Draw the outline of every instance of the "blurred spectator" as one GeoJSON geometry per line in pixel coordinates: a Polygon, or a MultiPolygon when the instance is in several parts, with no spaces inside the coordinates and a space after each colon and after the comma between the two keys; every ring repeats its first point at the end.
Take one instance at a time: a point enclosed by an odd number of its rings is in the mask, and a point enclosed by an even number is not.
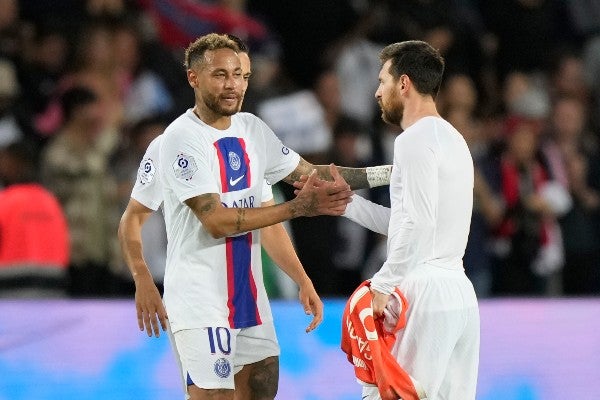
{"type": "Polygon", "coordinates": [[[320,75],[311,89],[305,89],[286,95],[266,100],[258,106],[258,114],[271,128],[285,145],[295,149],[299,154],[310,162],[318,164],[326,162],[325,155],[332,143],[332,128],[340,112],[340,95],[338,78],[332,70],[324,70],[320,75]]]}
{"type": "Polygon", "coordinates": [[[550,91],[553,99],[560,97],[574,97],[578,98],[583,102],[589,101],[590,90],[585,81],[584,66],[583,59],[573,52],[565,51],[557,56],[553,67],[550,71],[550,91]]]}
{"type": "Polygon", "coordinates": [[[77,36],[74,51],[74,60],[69,66],[69,70],[64,74],[59,82],[52,101],[44,112],[37,117],[35,124],[37,131],[44,135],[49,136],[55,133],[63,121],[62,110],[60,104],[60,99],[63,93],[75,86],[84,86],[92,89],[97,95],[106,117],[106,123],[113,129],[118,129],[123,120],[123,103],[120,88],[121,83],[117,68],[117,61],[115,57],[114,26],[104,22],[91,22],[82,27],[77,36]]]}
{"type": "Polygon", "coordinates": [[[360,16],[350,33],[344,36],[329,49],[328,58],[331,60],[340,82],[341,109],[343,113],[359,120],[362,124],[369,125],[379,111],[374,95],[378,85],[378,76],[380,68],[379,53],[384,46],[371,40],[371,33],[377,27],[378,15],[381,7],[371,6],[361,11],[360,16]]]}
{"type": "Polygon", "coordinates": [[[114,34],[114,43],[116,66],[116,72],[120,82],[120,91],[124,104],[124,124],[132,125],[143,119],[159,114],[166,114],[172,111],[173,101],[170,94],[161,78],[146,66],[141,51],[141,37],[133,23],[123,23],[116,27],[114,34]]]}
{"type": "Polygon", "coordinates": [[[24,60],[20,76],[22,85],[22,95],[26,100],[35,118],[45,111],[57,90],[57,86],[65,71],[70,50],[69,40],[58,22],[50,21],[45,21],[36,26],[32,44],[31,59],[24,60]]]}
{"type": "Polygon", "coordinates": [[[477,2],[485,25],[489,31],[495,35],[497,43],[496,60],[496,69],[500,82],[509,73],[516,70],[528,73],[548,70],[553,52],[558,47],[575,41],[573,24],[565,2],[558,0],[486,0],[477,2]]]}
{"type": "Polygon", "coordinates": [[[565,267],[563,273],[564,294],[597,294],[600,289],[600,251],[597,244],[600,240],[600,188],[594,187],[591,178],[594,173],[600,170],[598,155],[598,138],[588,131],[588,109],[579,96],[575,97],[564,96],[556,99],[552,113],[550,129],[543,147],[543,153],[554,176],[568,188],[573,199],[573,208],[560,220],[562,229],[565,251],[565,267]]]}
{"type": "Polygon", "coordinates": [[[4,187],[0,192],[0,297],[61,297],[65,295],[66,279],[66,272],[69,256],[69,241],[67,224],[62,210],[56,198],[47,190],[35,181],[34,155],[31,147],[22,142],[15,142],[0,150],[0,180],[4,187]]]}
{"type": "Polygon", "coordinates": [[[41,169],[45,185],[53,191],[62,205],[67,217],[71,239],[71,256],[69,270],[69,293],[74,296],[95,296],[110,294],[112,287],[110,266],[117,258],[118,244],[115,240],[119,213],[115,183],[109,172],[109,149],[103,147],[102,136],[106,134],[106,122],[99,96],[91,90],[84,87],[73,87],[63,94],[61,101],[65,119],[64,125],[44,150],[41,169]]]}
{"type": "Polygon", "coordinates": [[[537,123],[522,119],[514,119],[507,129],[506,148],[501,157],[498,165],[487,171],[492,188],[500,188],[500,195],[505,206],[504,216],[497,230],[494,246],[496,260],[493,283],[493,293],[499,295],[541,295],[560,294],[554,286],[557,274],[564,266],[564,253],[560,229],[556,218],[567,211],[570,205],[570,199],[562,186],[554,180],[546,165],[541,161],[539,151],[539,139],[540,131],[537,123]]]}

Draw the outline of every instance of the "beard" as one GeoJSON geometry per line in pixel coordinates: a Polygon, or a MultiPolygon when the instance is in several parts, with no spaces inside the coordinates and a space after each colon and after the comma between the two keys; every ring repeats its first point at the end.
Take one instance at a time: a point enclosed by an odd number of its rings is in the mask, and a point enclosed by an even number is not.
{"type": "Polygon", "coordinates": [[[223,105],[220,101],[225,99],[218,95],[217,96],[207,93],[202,95],[203,100],[208,109],[209,109],[214,113],[218,115],[225,116],[231,116],[239,112],[241,108],[241,104],[242,96],[238,95],[236,101],[231,105],[223,105]]]}
{"type": "Polygon", "coordinates": [[[390,92],[389,99],[391,100],[386,104],[384,104],[383,99],[380,99],[379,103],[382,113],[382,119],[387,123],[393,125],[400,126],[403,118],[404,105],[398,100],[398,96],[396,94],[396,89],[390,92]]]}
{"type": "Polygon", "coordinates": [[[386,107],[380,103],[380,105],[382,112],[382,119],[387,123],[393,125],[400,126],[402,121],[404,108],[403,104],[399,103],[390,105],[386,107]]]}

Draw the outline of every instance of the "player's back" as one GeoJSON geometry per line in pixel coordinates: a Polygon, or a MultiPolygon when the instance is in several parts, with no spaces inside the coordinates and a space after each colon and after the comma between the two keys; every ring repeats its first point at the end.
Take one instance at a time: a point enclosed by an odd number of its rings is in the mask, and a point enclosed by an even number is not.
{"type": "Polygon", "coordinates": [[[425,263],[441,266],[452,269],[462,269],[462,260],[468,237],[472,209],[473,173],[473,165],[471,155],[462,135],[445,120],[435,117],[425,117],[416,122],[397,138],[396,151],[400,152],[400,158],[405,160],[412,159],[412,170],[404,172],[404,181],[400,190],[401,198],[395,202],[402,204],[401,210],[405,209],[409,220],[413,222],[416,255],[413,265],[425,263]]]}
{"type": "Polygon", "coordinates": [[[438,256],[441,260],[461,263],[469,233],[473,201],[473,163],[470,152],[462,135],[446,121],[438,120],[437,138],[440,144],[439,182],[438,227],[436,242],[439,251],[438,256]]]}

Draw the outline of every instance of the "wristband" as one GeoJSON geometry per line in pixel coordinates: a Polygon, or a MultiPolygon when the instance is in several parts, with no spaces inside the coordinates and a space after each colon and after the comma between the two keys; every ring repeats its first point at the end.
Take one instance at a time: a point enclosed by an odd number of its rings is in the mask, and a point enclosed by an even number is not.
{"type": "Polygon", "coordinates": [[[392,169],[392,165],[381,165],[383,166],[366,167],[367,180],[370,188],[387,185],[391,184],[390,183],[390,178],[392,169]]]}

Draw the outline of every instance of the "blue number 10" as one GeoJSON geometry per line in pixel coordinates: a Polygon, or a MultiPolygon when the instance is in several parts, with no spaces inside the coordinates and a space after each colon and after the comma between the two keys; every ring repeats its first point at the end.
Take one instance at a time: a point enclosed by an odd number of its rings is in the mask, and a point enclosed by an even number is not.
{"type": "Polygon", "coordinates": [[[215,336],[216,338],[216,343],[220,352],[224,354],[229,354],[231,350],[231,337],[230,332],[227,328],[221,327],[217,327],[213,333],[213,327],[207,327],[210,349],[212,354],[216,353],[215,342],[215,336]]]}

